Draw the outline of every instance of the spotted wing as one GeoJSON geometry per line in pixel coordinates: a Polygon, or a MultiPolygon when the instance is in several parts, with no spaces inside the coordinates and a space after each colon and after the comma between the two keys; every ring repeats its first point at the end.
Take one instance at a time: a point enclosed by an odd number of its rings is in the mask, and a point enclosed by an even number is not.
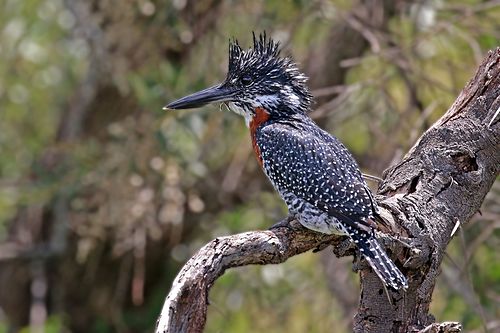
{"type": "Polygon", "coordinates": [[[334,137],[315,126],[311,128],[299,128],[286,124],[274,123],[262,128],[257,134],[257,140],[264,163],[265,172],[280,192],[290,192],[332,216],[346,223],[356,227],[371,227],[370,223],[367,218],[372,217],[377,208],[370,191],[363,179],[356,162],[344,146],[334,137]]]}

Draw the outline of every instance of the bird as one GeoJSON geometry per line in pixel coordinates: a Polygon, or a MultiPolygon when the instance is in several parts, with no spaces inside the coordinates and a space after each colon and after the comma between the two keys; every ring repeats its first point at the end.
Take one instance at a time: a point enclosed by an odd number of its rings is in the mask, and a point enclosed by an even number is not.
{"type": "Polygon", "coordinates": [[[186,109],[197,108],[210,103],[223,103],[232,111],[244,117],[246,125],[249,129],[253,149],[258,163],[287,206],[290,215],[306,228],[320,233],[346,235],[355,245],[385,286],[398,290],[406,290],[408,286],[407,279],[386,253],[377,240],[375,231],[379,209],[371,191],[365,182],[357,163],[345,146],[334,136],[320,128],[309,115],[313,98],[306,83],[308,78],[300,70],[291,57],[281,55],[280,43],[270,38],[263,32],[257,36],[253,32],[253,47],[244,50],[235,39],[229,40],[229,59],[227,76],[222,83],[189,95],[168,104],[164,109],[186,109]]]}

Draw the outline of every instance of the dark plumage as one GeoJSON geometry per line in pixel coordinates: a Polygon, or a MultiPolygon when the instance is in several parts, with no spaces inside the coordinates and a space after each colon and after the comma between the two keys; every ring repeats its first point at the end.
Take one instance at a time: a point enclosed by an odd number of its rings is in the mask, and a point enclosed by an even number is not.
{"type": "Polygon", "coordinates": [[[348,235],[384,283],[395,289],[407,288],[407,280],[378,244],[372,228],[378,208],[370,190],[365,183],[357,164],[343,144],[333,136],[319,128],[308,115],[312,98],[306,85],[307,78],[299,71],[295,63],[289,57],[280,57],[279,44],[261,35],[257,39],[254,34],[254,48],[244,51],[236,41],[230,43],[229,54],[229,70],[226,80],[221,84],[183,98],[166,106],[175,109],[195,107],[211,102],[224,102],[233,111],[244,116],[250,131],[255,154],[266,175],[300,223],[309,229],[328,234],[334,233],[348,235]]]}

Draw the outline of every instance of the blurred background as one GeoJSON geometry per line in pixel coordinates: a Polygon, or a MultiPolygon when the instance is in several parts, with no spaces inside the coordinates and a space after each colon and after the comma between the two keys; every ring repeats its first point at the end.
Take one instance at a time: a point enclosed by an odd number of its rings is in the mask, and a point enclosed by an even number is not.
{"type": "MultiPolygon", "coordinates": [[[[213,106],[191,111],[166,112],[161,109],[170,101],[225,79],[229,38],[236,37],[244,47],[251,46],[252,31],[265,31],[283,44],[284,53],[293,57],[307,75],[316,101],[312,118],[347,144],[366,173],[380,176],[385,168],[400,160],[421,134],[449,108],[486,53],[500,44],[500,1],[306,0],[283,1],[179,0],[167,1],[145,0],[0,0],[0,332],[151,332],[176,272],[195,251],[214,237],[268,227],[286,215],[286,209],[268,183],[253,157],[249,135],[242,118],[213,106]]],[[[351,272],[351,258],[336,259],[328,248],[318,254],[306,253],[277,266],[255,266],[229,270],[215,285],[211,293],[206,332],[328,332],[349,332],[359,293],[358,276],[351,272]]],[[[460,229],[448,249],[435,292],[431,311],[439,321],[461,321],[467,332],[500,332],[500,185],[498,180],[482,205],[481,213],[460,229]]]]}

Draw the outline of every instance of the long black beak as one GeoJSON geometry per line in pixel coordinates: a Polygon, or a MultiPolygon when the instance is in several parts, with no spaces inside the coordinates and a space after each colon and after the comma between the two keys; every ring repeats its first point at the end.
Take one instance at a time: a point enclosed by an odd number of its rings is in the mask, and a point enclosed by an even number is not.
{"type": "Polygon", "coordinates": [[[169,104],[163,108],[164,110],[169,109],[187,109],[200,107],[209,103],[216,102],[222,102],[230,100],[234,93],[234,91],[225,87],[222,85],[217,85],[212,87],[211,87],[184,97],[169,104]]]}

